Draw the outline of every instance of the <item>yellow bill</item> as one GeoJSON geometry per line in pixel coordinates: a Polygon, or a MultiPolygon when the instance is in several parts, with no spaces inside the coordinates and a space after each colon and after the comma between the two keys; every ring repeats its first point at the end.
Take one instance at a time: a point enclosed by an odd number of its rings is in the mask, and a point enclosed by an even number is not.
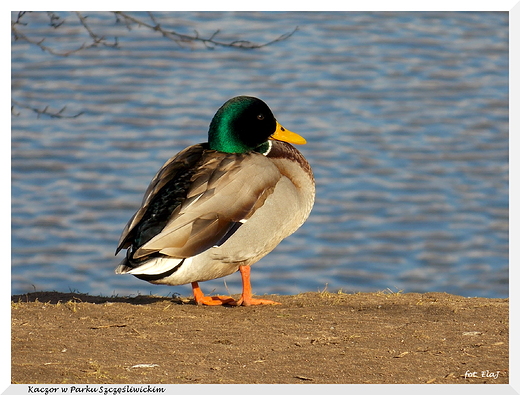
{"type": "Polygon", "coordinates": [[[276,129],[273,135],[271,135],[270,139],[278,140],[283,141],[294,144],[306,144],[306,140],[304,138],[297,134],[286,129],[280,124],[277,121],[276,125],[276,129]]]}

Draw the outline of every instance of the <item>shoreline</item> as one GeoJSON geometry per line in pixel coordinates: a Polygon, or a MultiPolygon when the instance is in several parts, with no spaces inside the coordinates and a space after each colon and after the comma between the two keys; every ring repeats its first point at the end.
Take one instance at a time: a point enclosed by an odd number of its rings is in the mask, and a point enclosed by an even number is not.
{"type": "Polygon", "coordinates": [[[326,292],[267,296],[282,305],[244,307],[196,306],[190,298],[172,298],[156,296],[107,297],[73,293],[37,292],[11,296],[12,338],[12,383],[28,384],[117,383],[165,384],[186,383],[333,383],[342,384],[365,383],[494,383],[507,384],[509,380],[509,299],[468,298],[444,293],[378,293],[338,294],[326,292]]]}

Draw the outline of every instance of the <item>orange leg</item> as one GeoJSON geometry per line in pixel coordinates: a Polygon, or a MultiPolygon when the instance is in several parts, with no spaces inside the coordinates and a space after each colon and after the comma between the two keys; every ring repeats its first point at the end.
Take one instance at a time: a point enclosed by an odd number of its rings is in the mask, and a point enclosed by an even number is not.
{"type": "Polygon", "coordinates": [[[230,303],[233,304],[247,306],[255,305],[280,304],[280,303],[271,300],[261,299],[256,299],[252,297],[252,289],[250,281],[250,273],[251,269],[250,266],[241,266],[239,268],[242,278],[243,291],[240,299],[234,303],[230,303]]]}
{"type": "Polygon", "coordinates": [[[234,298],[222,296],[204,296],[204,295],[197,282],[192,282],[192,288],[195,301],[198,305],[216,305],[231,304],[235,302],[234,298]]]}

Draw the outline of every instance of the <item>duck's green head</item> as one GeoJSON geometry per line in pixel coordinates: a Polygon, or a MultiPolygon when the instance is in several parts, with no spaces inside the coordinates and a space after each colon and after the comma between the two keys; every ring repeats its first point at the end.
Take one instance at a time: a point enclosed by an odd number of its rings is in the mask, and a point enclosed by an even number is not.
{"type": "Polygon", "coordinates": [[[304,144],[307,142],[302,137],[283,128],[276,120],[268,106],[261,100],[255,97],[243,96],[238,96],[227,101],[217,112],[213,118],[210,125],[208,138],[210,148],[221,152],[232,153],[244,153],[256,150],[263,152],[267,150],[267,143],[268,139],[273,139],[290,142],[296,144],[304,144]]]}

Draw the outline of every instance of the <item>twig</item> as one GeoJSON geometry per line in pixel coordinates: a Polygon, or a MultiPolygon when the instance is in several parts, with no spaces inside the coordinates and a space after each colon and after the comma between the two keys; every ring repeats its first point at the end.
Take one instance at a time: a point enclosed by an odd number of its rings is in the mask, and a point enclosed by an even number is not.
{"type": "Polygon", "coordinates": [[[88,47],[96,46],[97,44],[101,44],[108,47],[117,47],[118,45],[118,41],[116,36],[115,40],[115,44],[108,44],[105,37],[96,35],[90,28],[87,23],[87,17],[83,17],[81,13],[76,11],[75,13],[83,27],[86,29],[90,36],[93,40],[93,43],[88,47]]]}
{"type": "Polygon", "coordinates": [[[160,32],[163,36],[179,44],[182,42],[194,41],[203,43],[208,49],[213,49],[215,46],[230,47],[245,49],[255,49],[264,47],[287,39],[293,35],[298,29],[296,26],[291,32],[286,33],[271,41],[261,44],[257,44],[247,40],[238,40],[230,42],[226,42],[215,40],[215,38],[220,32],[220,30],[215,31],[209,38],[202,38],[196,30],[194,35],[190,35],[182,34],[172,31],[165,30],[152,14],[148,13],[151,20],[152,24],[147,23],[132,16],[124,12],[118,11],[113,11],[116,17],[121,17],[125,22],[128,28],[129,22],[146,27],[152,30],[160,32]]]}
{"type": "MultiPolygon", "coordinates": [[[[160,33],[164,37],[175,42],[180,46],[183,47],[182,43],[191,42],[200,42],[208,49],[213,49],[218,46],[223,47],[229,47],[241,49],[258,49],[287,39],[293,35],[298,29],[296,26],[291,32],[283,34],[275,39],[265,43],[259,44],[246,40],[238,40],[226,42],[215,39],[221,30],[217,30],[207,38],[201,37],[196,29],[193,35],[189,35],[178,33],[172,30],[167,30],[163,28],[155,16],[150,12],[147,13],[152,23],[148,23],[132,16],[125,12],[117,11],[112,11],[116,18],[116,23],[124,22],[127,29],[132,31],[132,25],[135,24],[140,27],[144,27],[160,33]]],[[[12,33],[15,40],[23,40],[37,46],[42,50],[56,56],[67,57],[80,51],[101,45],[112,48],[119,48],[119,42],[116,36],[113,43],[109,43],[105,36],[100,36],[92,30],[87,21],[88,17],[77,11],[76,10],[75,14],[79,22],[88,33],[93,42],[85,43],[74,49],[66,51],[61,51],[54,49],[49,46],[44,44],[45,38],[40,40],[36,40],[29,37],[18,29],[18,25],[26,27],[27,23],[22,22],[22,19],[28,12],[19,12],[16,19],[11,22],[12,28],[12,33]]],[[[63,25],[65,20],[54,13],[48,12],[50,20],[50,26],[56,29],[63,25]]]]}
{"type": "Polygon", "coordinates": [[[57,28],[61,26],[65,21],[66,20],[61,20],[60,16],[59,16],[52,12],[47,12],[48,15],[50,19],[50,26],[57,28]]]}
{"type": "Polygon", "coordinates": [[[115,327],[125,327],[128,325],[126,324],[111,324],[109,325],[105,325],[90,327],[90,329],[101,329],[115,327]]]}
{"type": "MultiPolygon", "coordinates": [[[[107,47],[117,48],[119,45],[116,37],[113,44],[107,42],[106,38],[98,36],[91,30],[86,21],[86,17],[83,17],[78,11],[76,14],[82,26],[86,29],[93,41],[90,44],[84,43],[80,46],[74,49],[67,51],[58,51],[44,44],[45,38],[38,41],[30,38],[26,35],[17,29],[17,25],[27,25],[27,23],[22,23],[21,19],[27,12],[20,12],[18,15],[17,20],[11,22],[12,28],[12,33],[15,40],[23,40],[28,42],[53,55],[58,56],[66,57],[78,52],[89,48],[96,47],[101,44],[107,47]]],[[[52,27],[57,28],[65,22],[61,21],[58,25],[54,22],[61,17],[51,14],[50,15],[51,20],[50,24],[52,27]]]]}
{"type": "Polygon", "coordinates": [[[12,99],[11,113],[15,116],[19,116],[21,114],[14,111],[15,106],[28,109],[36,113],[37,113],[38,119],[42,115],[46,115],[52,118],[76,118],[80,116],[85,113],[83,111],[78,113],[74,115],[63,115],[64,111],[66,110],[66,106],[65,106],[56,112],[48,112],[49,107],[47,106],[42,110],[32,107],[12,99]]]}
{"type": "Polygon", "coordinates": [[[26,23],[22,23],[21,20],[21,19],[26,13],[26,11],[22,11],[18,12],[17,18],[15,22],[16,24],[27,25],[26,23]]]}

